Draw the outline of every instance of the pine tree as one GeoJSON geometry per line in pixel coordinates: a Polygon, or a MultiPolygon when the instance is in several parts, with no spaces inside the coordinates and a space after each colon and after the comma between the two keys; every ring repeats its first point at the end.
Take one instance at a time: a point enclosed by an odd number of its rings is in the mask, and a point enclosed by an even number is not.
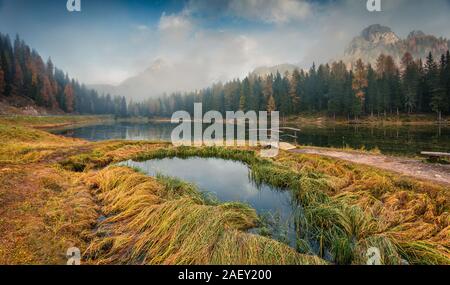
{"type": "Polygon", "coordinates": [[[291,112],[292,105],[289,94],[290,84],[290,79],[289,81],[290,76],[288,72],[286,72],[282,78],[281,84],[280,88],[281,86],[279,97],[279,109],[280,113],[284,116],[288,116],[291,112]]]}
{"type": "Polygon", "coordinates": [[[438,77],[435,82],[432,83],[437,85],[433,87],[433,91],[431,100],[431,104],[432,110],[438,114],[439,122],[442,118],[442,112],[447,110],[448,102],[446,97],[445,82],[446,60],[445,56],[442,55],[439,67],[439,71],[437,71],[438,77]]]}
{"type": "Polygon", "coordinates": [[[447,96],[447,100],[448,108],[447,112],[450,114],[450,51],[447,51],[446,56],[446,61],[445,76],[445,80],[444,78],[445,83],[445,87],[447,96]]]}
{"type": "Polygon", "coordinates": [[[290,107],[289,114],[297,114],[299,110],[300,100],[300,85],[301,77],[300,73],[298,69],[295,69],[291,77],[289,89],[289,93],[290,101],[291,102],[290,107]]]}
{"type": "Polygon", "coordinates": [[[251,94],[252,93],[249,79],[246,77],[242,82],[240,92],[239,106],[239,110],[243,111],[247,111],[249,106],[251,94]]]}
{"type": "Polygon", "coordinates": [[[62,108],[64,106],[60,106],[57,101],[56,97],[59,89],[58,84],[55,79],[54,76],[54,66],[51,60],[51,58],[49,58],[47,62],[46,69],[46,73],[51,86],[50,93],[50,98],[51,104],[53,109],[62,108]]]}
{"type": "MultiPolygon", "coordinates": [[[[121,101],[120,102],[120,109],[119,113],[121,117],[127,117],[127,105],[125,97],[122,97],[121,101]]],[[[163,115],[165,113],[164,109],[165,109],[164,105],[162,105],[163,107],[162,106],[163,111],[163,115]]]]}
{"type": "Polygon", "coordinates": [[[14,56],[10,38],[8,35],[4,36],[0,34],[0,61],[2,69],[4,73],[5,87],[4,94],[7,96],[11,95],[12,89],[12,85],[14,73],[14,56]]]}
{"type": "Polygon", "coordinates": [[[280,108],[280,104],[283,91],[283,79],[280,73],[278,72],[277,72],[274,79],[273,84],[273,96],[277,110],[281,112],[280,108]]]}
{"type": "Polygon", "coordinates": [[[317,104],[320,99],[319,100],[317,81],[317,73],[316,66],[313,62],[313,64],[308,73],[307,78],[307,82],[305,87],[306,89],[305,99],[305,103],[307,107],[307,110],[313,112],[317,111],[318,104],[317,104]]]}
{"type": "Polygon", "coordinates": [[[12,85],[11,94],[17,96],[22,94],[23,88],[23,74],[22,69],[18,61],[19,60],[15,60],[14,75],[12,85]]]}
{"type": "Polygon", "coordinates": [[[410,114],[416,109],[417,105],[417,97],[419,91],[420,75],[418,64],[414,60],[410,53],[405,53],[402,59],[403,70],[402,79],[402,88],[404,96],[404,107],[408,114],[410,114]]]}
{"type": "Polygon", "coordinates": [[[254,105],[251,106],[251,109],[257,111],[265,110],[265,102],[263,96],[263,83],[260,77],[257,77],[254,81],[252,91],[253,92],[252,101],[254,105]]]}
{"type": "Polygon", "coordinates": [[[0,96],[3,96],[5,91],[5,82],[4,73],[0,65],[0,96]]]}
{"type": "Polygon", "coordinates": [[[400,73],[398,69],[396,69],[390,80],[390,100],[391,108],[390,106],[391,111],[391,113],[393,109],[396,113],[398,117],[401,109],[403,105],[404,100],[401,85],[401,78],[400,73]]]}
{"type": "Polygon", "coordinates": [[[368,83],[366,95],[365,106],[366,111],[370,112],[371,116],[373,117],[376,106],[377,92],[377,81],[376,74],[371,65],[369,64],[367,68],[367,81],[368,83]]]}
{"type": "Polygon", "coordinates": [[[330,67],[327,63],[326,65],[320,65],[317,72],[317,91],[318,97],[316,101],[317,110],[320,111],[325,110],[323,109],[327,107],[328,98],[329,94],[330,76],[330,67]]]}
{"type": "Polygon", "coordinates": [[[263,88],[263,98],[261,104],[263,106],[268,110],[268,106],[273,104],[273,110],[277,109],[276,108],[276,105],[273,96],[273,77],[274,76],[270,75],[266,77],[263,88]],[[273,102],[269,102],[271,97],[272,97],[273,102]]]}
{"type": "Polygon", "coordinates": [[[246,99],[245,95],[242,94],[240,98],[239,106],[239,110],[242,111],[246,111],[246,99]]]}
{"type": "Polygon", "coordinates": [[[424,70],[425,74],[424,81],[423,104],[423,108],[427,111],[431,111],[432,109],[431,101],[435,94],[438,90],[438,81],[439,83],[438,74],[438,68],[436,63],[431,52],[430,52],[428,56],[426,61],[424,70]]]}
{"type": "Polygon", "coordinates": [[[439,70],[438,66],[434,60],[432,53],[430,52],[427,58],[427,61],[425,67],[425,90],[424,94],[425,100],[424,102],[428,108],[437,114],[440,121],[442,112],[443,102],[443,93],[440,87],[439,70]]]}
{"type": "Polygon", "coordinates": [[[347,74],[346,65],[341,61],[337,63],[336,62],[332,64],[331,70],[330,89],[328,101],[328,112],[335,118],[337,114],[343,114],[344,112],[343,104],[345,89],[345,85],[347,74]]]}

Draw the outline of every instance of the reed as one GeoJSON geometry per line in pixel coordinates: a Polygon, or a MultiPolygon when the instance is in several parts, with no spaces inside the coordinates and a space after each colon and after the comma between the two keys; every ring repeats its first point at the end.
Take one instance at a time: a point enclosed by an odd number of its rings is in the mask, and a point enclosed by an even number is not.
{"type": "Polygon", "coordinates": [[[299,240],[299,251],[305,254],[314,254],[338,264],[360,264],[364,262],[368,248],[375,246],[379,247],[384,264],[400,264],[404,262],[424,264],[447,261],[449,257],[445,247],[437,247],[435,251],[441,258],[432,258],[421,251],[410,254],[403,248],[404,242],[417,242],[428,243],[438,236],[444,236],[436,243],[441,244],[448,244],[448,239],[443,232],[446,225],[441,216],[448,213],[449,205],[448,194],[443,188],[401,177],[397,177],[386,172],[330,159],[304,155],[294,155],[283,152],[278,158],[271,160],[258,157],[255,149],[218,148],[212,147],[196,148],[182,147],[176,148],[156,147],[148,151],[128,156],[136,161],[172,157],[186,158],[195,156],[208,158],[212,157],[239,161],[248,165],[252,171],[252,178],[258,183],[265,183],[283,189],[289,189],[302,208],[298,216],[299,240]],[[407,193],[407,203],[403,205],[405,198],[400,198],[401,193],[407,193]],[[409,221],[417,228],[405,227],[409,221]],[[423,233],[419,234],[420,229],[423,233]]]}
{"type": "Polygon", "coordinates": [[[89,178],[89,183],[99,191],[97,195],[103,206],[102,211],[107,218],[98,227],[96,236],[87,251],[92,263],[99,264],[241,264],[256,264],[269,262],[275,264],[291,264],[295,263],[316,264],[325,263],[318,258],[301,255],[284,244],[258,236],[250,235],[244,231],[257,226],[258,218],[254,210],[245,205],[237,203],[230,203],[211,205],[190,185],[166,178],[160,177],[156,180],[124,167],[110,167],[89,178]]]}

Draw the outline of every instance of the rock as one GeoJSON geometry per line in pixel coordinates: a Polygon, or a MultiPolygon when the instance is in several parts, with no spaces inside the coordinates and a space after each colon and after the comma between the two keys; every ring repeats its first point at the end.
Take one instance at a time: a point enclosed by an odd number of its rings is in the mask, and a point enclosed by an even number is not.
{"type": "Polygon", "coordinates": [[[382,54],[391,56],[397,64],[400,64],[404,53],[409,52],[415,59],[426,59],[430,50],[435,58],[439,58],[442,54],[446,53],[450,46],[450,40],[431,35],[427,35],[421,31],[412,31],[406,39],[402,39],[388,27],[376,24],[368,27],[361,32],[360,36],[355,37],[350,43],[344,53],[343,57],[336,60],[343,60],[349,67],[361,58],[365,63],[369,63],[373,66],[376,66],[377,58],[382,54]]]}

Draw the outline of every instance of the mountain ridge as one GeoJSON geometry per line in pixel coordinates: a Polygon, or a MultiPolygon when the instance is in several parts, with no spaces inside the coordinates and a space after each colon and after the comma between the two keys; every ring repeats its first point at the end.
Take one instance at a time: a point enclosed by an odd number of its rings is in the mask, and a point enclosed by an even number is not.
{"type": "Polygon", "coordinates": [[[360,35],[354,38],[347,47],[344,52],[344,56],[335,60],[341,60],[346,64],[350,65],[360,59],[364,62],[376,65],[376,60],[381,54],[390,55],[396,63],[400,63],[404,54],[408,52],[415,58],[425,59],[427,55],[431,52],[436,59],[449,50],[450,44],[450,40],[444,38],[426,34],[422,31],[418,30],[411,31],[407,37],[402,39],[388,27],[377,24],[368,27],[363,30],[360,35]]]}
{"type": "MultiPolygon", "coordinates": [[[[430,51],[436,59],[450,49],[450,40],[445,38],[427,34],[419,30],[414,30],[410,32],[406,38],[402,39],[389,27],[378,24],[373,24],[362,30],[360,34],[352,39],[344,51],[342,56],[336,58],[331,61],[343,61],[350,68],[358,59],[375,66],[378,57],[383,54],[392,56],[395,62],[399,64],[404,54],[408,52],[415,58],[424,60],[430,51]]],[[[112,95],[123,95],[131,99],[139,100],[151,97],[158,97],[166,93],[190,91],[200,88],[191,84],[189,79],[193,74],[187,74],[185,78],[177,78],[177,84],[178,90],[174,90],[171,73],[178,66],[172,66],[166,62],[160,59],[155,61],[151,66],[141,73],[127,79],[117,86],[107,85],[90,85],[90,87],[95,89],[100,93],[108,93],[112,95]]],[[[279,72],[283,74],[287,72],[291,73],[296,69],[302,69],[299,64],[286,63],[273,66],[259,66],[249,73],[256,76],[264,76],[279,72]]],[[[209,86],[207,82],[205,86],[209,86]]]]}

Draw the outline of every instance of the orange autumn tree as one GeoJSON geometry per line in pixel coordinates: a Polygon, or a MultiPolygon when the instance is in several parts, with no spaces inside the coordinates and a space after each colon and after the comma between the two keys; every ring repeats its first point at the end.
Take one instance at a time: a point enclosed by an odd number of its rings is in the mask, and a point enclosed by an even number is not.
{"type": "Polygon", "coordinates": [[[74,110],[74,91],[72,85],[73,84],[68,83],[65,87],[64,91],[65,103],[65,111],[69,113],[72,113],[74,110]]]}
{"type": "Polygon", "coordinates": [[[267,111],[270,113],[276,110],[276,104],[273,96],[270,96],[268,102],[267,107],[267,111]]]}
{"type": "Polygon", "coordinates": [[[352,84],[352,88],[354,91],[358,100],[359,100],[360,107],[360,111],[362,112],[364,107],[365,97],[365,91],[368,86],[367,70],[364,64],[360,58],[356,63],[353,79],[352,84]]]}
{"type": "Polygon", "coordinates": [[[42,87],[40,91],[40,97],[43,102],[47,107],[51,107],[51,93],[52,91],[51,84],[47,76],[43,75],[42,77],[41,75],[42,87]]]}
{"type": "Polygon", "coordinates": [[[12,91],[11,93],[16,96],[21,95],[23,87],[23,73],[20,64],[16,61],[14,68],[14,74],[12,87],[12,91]]]}

